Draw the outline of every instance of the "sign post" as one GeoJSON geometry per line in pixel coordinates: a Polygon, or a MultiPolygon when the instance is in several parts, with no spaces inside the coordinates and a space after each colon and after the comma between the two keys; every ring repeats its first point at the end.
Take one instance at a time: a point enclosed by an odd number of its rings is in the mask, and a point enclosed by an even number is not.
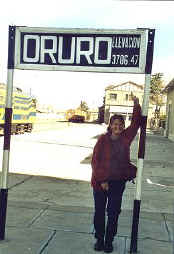
{"type": "MultiPolygon", "coordinates": [[[[8,66],[6,104],[5,113],[4,142],[4,148],[2,168],[2,174],[0,194],[0,240],[5,239],[5,229],[8,189],[9,156],[10,152],[11,121],[12,117],[12,101],[13,79],[13,73],[14,69],[27,70],[60,71],[107,72],[108,73],[127,73],[146,74],[146,84],[145,91],[149,87],[153,50],[154,30],[146,29],[114,30],[88,29],[67,29],[45,28],[22,27],[10,26],[9,32],[8,66]]],[[[136,250],[137,242],[138,223],[140,203],[141,183],[141,172],[143,168],[143,162],[145,147],[145,137],[147,117],[148,101],[148,91],[145,95],[142,113],[143,111],[140,139],[138,167],[137,188],[136,199],[134,202],[134,211],[131,242],[131,251],[136,250]]]]}
{"type": "Polygon", "coordinates": [[[14,57],[15,35],[15,28],[13,27],[9,27],[9,36],[8,55],[8,59],[7,80],[7,86],[6,97],[5,114],[4,135],[3,159],[2,166],[1,186],[0,193],[0,240],[4,240],[5,236],[5,231],[6,215],[7,208],[8,186],[8,176],[9,166],[10,146],[11,130],[12,108],[12,100],[13,84],[14,62],[14,57]]]}
{"type": "Polygon", "coordinates": [[[133,214],[132,229],[131,236],[130,253],[137,253],[137,244],[138,232],[139,218],[141,202],[141,193],[142,177],[144,161],[145,152],[146,136],[146,131],[147,119],[149,103],[150,88],[151,74],[153,57],[154,39],[155,34],[155,30],[149,30],[148,42],[147,47],[146,65],[145,72],[145,81],[144,94],[142,108],[142,114],[140,131],[139,140],[138,158],[137,165],[138,171],[137,169],[136,190],[136,191],[133,210],[133,214]]]}

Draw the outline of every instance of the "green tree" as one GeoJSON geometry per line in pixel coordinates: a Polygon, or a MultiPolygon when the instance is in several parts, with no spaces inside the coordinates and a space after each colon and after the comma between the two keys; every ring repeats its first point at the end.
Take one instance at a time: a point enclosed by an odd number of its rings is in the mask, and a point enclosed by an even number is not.
{"type": "Polygon", "coordinates": [[[82,111],[86,112],[90,109],[89,108],[86,102],[85,101],[81,101],[80,104],[81,105],[77,108],[80,109],[82,111]]]}
{"type": "Polygon", "coordinates": [[[155,109],[155,119],[157,119],[157,124],[160,116],[160,112],[161,106],[163,106],[165,103],[165,96],[163,92],[164,87],[163,74],[164,73],[156,73],[152,75],[151,80],[150,100],[150,102],[156,106],[155,109]]]}

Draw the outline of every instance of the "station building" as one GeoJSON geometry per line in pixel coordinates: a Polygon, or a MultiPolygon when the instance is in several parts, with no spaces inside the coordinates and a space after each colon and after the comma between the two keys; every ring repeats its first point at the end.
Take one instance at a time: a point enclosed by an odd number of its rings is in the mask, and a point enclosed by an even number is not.
{"type": "MultiPolygon", "coordinates": [[[[142,104],[144,91],[144,87],[131,81],[130,81],[116,85],[110,85],[105,88],[105,94],[104,115],[104,121],[107,125],[109,122],[110,117],[115,114],[120,114],[124,116],[126,127],[129,125],[132,117],[133,109],[133,101],[130,100],[131,91],[134,95],[139,98],[139,101],[142,106],[142,104]]],[[[148,129],[150,126],[150,121],[153,117],[153,105],[149,104],[148,116],[147,127],[148,129]]]]}
{"type": "Polygon", "coordinates": [[[170,140],[174,141],[174,80],[173,78],[165,88],[164,91],[167,95],[166,112],[166,120],[165,131],[164,135],[170,139],[170,140]]]}

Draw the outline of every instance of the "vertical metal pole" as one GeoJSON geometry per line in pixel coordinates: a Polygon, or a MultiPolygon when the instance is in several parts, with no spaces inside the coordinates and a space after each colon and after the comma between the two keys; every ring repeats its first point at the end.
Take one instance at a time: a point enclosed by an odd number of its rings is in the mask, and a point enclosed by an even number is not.
{"type": "Polygon", "coordinates": [[[149,99],[150,87],[150,83],[151,75],[146,73],[145,78],[145,84],[144,99],[142,107],[142,117],[140,131],[139,139],[139,143],[137,167],[138,168],[137,172],[136,187],[136,191],[134,203],[133,212],[133,217],[132,228],[131,239],[130,252],[132,253],[136,253],[137,251],[137,244],[138,232],[139,218],[141,202],[141,189],[142,177],[144,162],[145,149],[146,133],[147,118],[149,99]]]}
{"type": "Polygon", "coordinates": [[[138,232],[139,218],[141,202],[141,191],[142,177],[144,162],[145,151],[146,133],[147,119],[149,103],[150,87],[151,77],[151,73],[153,56],[153,52],[154,38],[155,30],[149,30],[148,33],[148,44],[146,58],[145,81],[144,94],[142,108],[142,113],[140,131],[139,140],[138,155],[137,168],[138,168],[137,172],[136,187],[136,191],[133,210],[132,230],[131,234],[130,253],[137,253],[137,246],[138,232]]]}
{"type": "Polygon", "coordinates": [[[9,29],[9,39],[8,56],[8,60],[7,81],[6,98],[5,113],[4,134],[4,144],[3,151],[2,172],[1,180],[0,199],[0,240],[4,240],[5,238],[5,230],[6,218],[7,208],[8,186],[8,177],[9,165],[10,147],[11,131],[12,109],[12,101],[13,83],[14,61],[14,57],[15,35],[15,27],[10,26],[9,29]]]}

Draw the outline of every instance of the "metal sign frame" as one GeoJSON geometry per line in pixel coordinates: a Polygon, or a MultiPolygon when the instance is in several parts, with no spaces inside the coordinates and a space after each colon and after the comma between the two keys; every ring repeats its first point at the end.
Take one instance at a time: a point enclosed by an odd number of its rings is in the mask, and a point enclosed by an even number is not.
{"type": "Polygon", "coordinates": [[[69,29],[43,28],[21,27],[16,27],[15,42],[15,57],[14,68],[17,69],[29,70],[60,71],[108,72],[117,73],[145,73],[146,60],[148,33],[148,29],[114,30],[88,29],[69,29]],[[72,59],[65,60],[62,55],[63,47],[67,46],[63,40],[69,37],[71,41],[71,47],[72,57],[68,56],[72,59]],[[32,39],[35,48],[30,47],[30,52],[35,51],[35,57],[33,57],[34,62],[32,62],[32,57],[27,57],[28,50],[27,48],[32,39]],[[46,39],[52,41],[52,48],[45,48],[46,39]],[[137,55],[138,67],[135,63],[136,67],[132,66],[132,56],[136,58],[137,55]],[[51,59],[52,63],[47,64],[44,58],[47,53],[51,59]],[[88,43],[89,50],[82,50],[79,48],[88,43]],[[81,64],[81,58],[86,57],[86,63],[81,64]],[[100,59],[103,50],[105,53],[104,60],[100,59]],[[114,45],[114,39],[117,40],[117,44],[114,45]],[[118,55],[118,51],[122,51],[122,54],[118,55]],[[139,37],[139,42],[135,39],[139,37]],[[43,52],[43,47],[45,51],[45,56],[43,52]],[[139,52],[136,54],[132,52],[139,52]],[[131,39],[135,41],[129,41],[131,39]],[[66,64],[62,63],[66,61],[66,64]]]}
{"type": "MultiPolygon", "coordinates": [[[[0,240],[4,240],[5,236],[5,230],[7,209],[8,189],[8,175],[9,169],[10,147],[11,133],[12,111],[12,103],[13,83],[14,69],[39,70],[55,70],[78,71],[86,71],[128,73],[137,73],[145,74],[145,78],[144,97],[142,107],[142,113],[140,130],[138,158],[137,162],[138,170],[136,186],[136,193],[134,203],[132,228],[130,249],[130,253],[136,253],[137,251],[138,228],[141,199],[141,184],[145,152],[146,130],[147,119],[149,100],[151,75],[153,56],[155,29],[121,30],[108,30],[80,29],[66,29],[44,28],[37,28],[23,27],[9,26],[8,60],[7,82],[7,86],[5,110],[4,141],[3,153],[2,170],[0,194],[0,219],[1,223],[0,228],[0,240]],[[104,66],[106,67],[98,66],[90,66],[82,65],[84,66],[70,65],[45,65],[43,60],[43,64],[32,64],[21,63],[21,50],[23,47],[21,44],[22,32],[25,33],[37,35],[37,46],[40,46],[39,36],[38,33],[42,34],[46,36],[51,33],[55,34],[59,33],[67,34],[71,32],[82,37],[87,34],[91,36],[88,36],[89,45],[91,40],[90,37],[95,34],[98,41],[97,44],[105,38],[105,35],[112,37],[117,31],[119,35],[126,36],[124,35],[132,34],[141,36],[140,53],[139,67],[118,67],[104,66]]],[[[102,59],[97,55],[94,62],[100,65],[102,59]]],[[[111,38],[104,41],[108,44],[107,48],[111,47],[111,38]]],[[[90,55],[88,51],[87,58],[90,63],[90,55]]],[[[51,56],[54,60],[54,54],[51,50],[51,56]]],[[[100,50],[96,48],[98,54],[100,50]]],[[[81,51],[80,45],[78,50],[81,51]]],[[[110,55],[112,55],[111,49],[110,50],[110,55]]],[[[26,60],[28,57],[26,53],[26,60]]],[[[95,49],[92,46],[91,49],[95,49]]],[[[55,48],[51,49],[54,51],[55,48]]]]}

